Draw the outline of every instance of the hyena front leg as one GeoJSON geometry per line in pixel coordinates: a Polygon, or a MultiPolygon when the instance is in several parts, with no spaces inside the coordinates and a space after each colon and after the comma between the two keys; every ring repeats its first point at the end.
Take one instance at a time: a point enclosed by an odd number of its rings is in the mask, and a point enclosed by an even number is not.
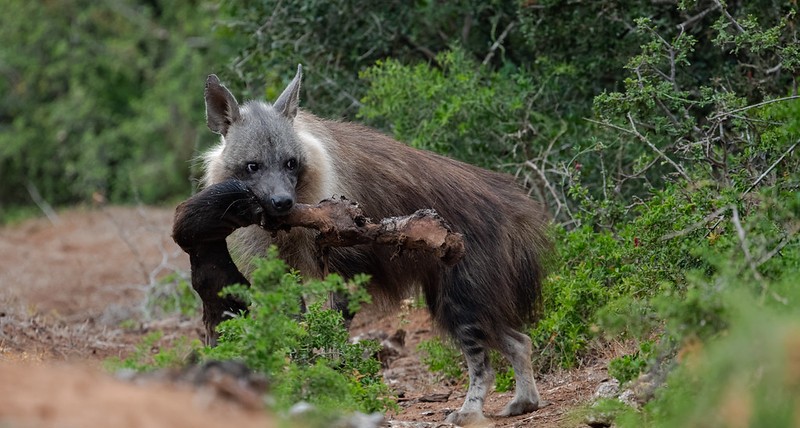
{"type": "Polygon", "coordinates": [[[504,335],[500,352],[511,364],[514,370],[516,385],[514,399],[501,411],[500,416],[507,416],[518,415],[535,411],[541,407],[540,396],[535,383],[531,362],[532,344],[528,336],[510,328],[504,335]]]}
{"type": "Polygon", "coordinates": [[[461,343],[461,348],[467,361],[469,376],[469,387],[466,398],[460,410],[453,412],[447,417],[446,422],[462,426],[469,426],[478,424],[484,421],[483,407],[486,396],[494,381],[495,375],[490,363],[488,351],[475,337],[475,330],[468,328],[462,328],[458,338],[461,343]]]}

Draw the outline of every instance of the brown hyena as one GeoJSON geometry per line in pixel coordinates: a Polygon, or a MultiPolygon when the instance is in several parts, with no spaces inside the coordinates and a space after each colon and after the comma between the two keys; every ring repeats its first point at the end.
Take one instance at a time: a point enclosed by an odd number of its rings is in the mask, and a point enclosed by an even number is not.
{"type": "MultiPolygon", "coordinates": [[[[483,420],[483,403],[494,376],[489,359],[489,350],[495,349],[508,359],[515,371],[516,394],[500,415],[516,415],[536,410],[541,404],[531,367],[531,339],[520,331],[541,299],[541,286],[544,274],[543,259],[550,247],[545,231],[548,219],[542,207],[523,192],[512,178],[408,146],[370,128],[352,123],[325,120],[298,109],[302,73],[299,67],[296,77],[273,104],[254,100],[241,105],[213,74],[207,80],[205,94],[208,127],[222,136],[220,143],[205,155],[206,186],[236,178],[248,186],[269,216],[283,216],[297,203],[313,204],[337,194],[359,202],[368,217],[380,218],[409,213],[421,208],[433,208],[465,238],[466,254],[460,263],[448,268],[431,256],[405,253],[393,258],[393,248],[371,246],[331,249],[329,267],[346,278],[362,272],[371,275],[369,289],[379,302],[395,302],[420,289],[436,324],[458,343],[468,363],[470,385],[463,407],[446,419],[461,425],[483,420]]],[[[248,256],[264,255],[269,244],[276,244],[283,260],[306,276],[321,276],[313,245],[314,231],[296,228],[272,238],[269,232],[255,225],[237,230],[232,239],[241,254],[248,256]]],[[[214,293],[205,293],[204,300],[218,298],[214,293]]]]}

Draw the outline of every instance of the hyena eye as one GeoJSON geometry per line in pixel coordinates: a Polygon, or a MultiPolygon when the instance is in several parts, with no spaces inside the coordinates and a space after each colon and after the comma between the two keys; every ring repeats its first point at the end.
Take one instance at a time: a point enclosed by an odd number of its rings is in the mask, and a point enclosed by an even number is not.
{"type": "Polygon", "coordinates": [[[298,167],[298,163],[297,159],[293,158],[287,161],[285,165],[288,170],[294,170],[298,167]]]}
{"type": "Polygon", "coordinates": [[[254,173],[258,171],[259,169],[259,165],[256,163],[252,162],[246,164],[246,170],[250,173],[254,173]]]}

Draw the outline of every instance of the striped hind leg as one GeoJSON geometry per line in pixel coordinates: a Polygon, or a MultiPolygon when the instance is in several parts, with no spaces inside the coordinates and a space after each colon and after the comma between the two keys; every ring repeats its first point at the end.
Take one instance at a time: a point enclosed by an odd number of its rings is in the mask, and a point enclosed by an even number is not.
{"type": "Polygon", "coordinates": [[[503,337],[499,351],[510,363],[514,369],[516,386],[515,394],[511,402],[501,411],[500,416],[510,416],[533,412],[541,407],[542,403],[536,385],[531,364],[532,347],[531,340],[528,336],[513,329],[508,329],[503,337]]]}
{"type": "MultiPolygon", "coordinates": [[[[491,366],[488,351],[471,333],[477,331],[468,327],[460,330],[461,334],[456,337],[461,344],[461,348],[466,358],[469,372],[469,388],[464,402],[460,410],[451,413],[445,421],[460,426],[469,426],[478,424],[484,421],[483,407],[486,396],[494,381],[494,372],[491,366]]],[[[478,332],[478,336],[483,335],[482,331],[478,332]]]]}

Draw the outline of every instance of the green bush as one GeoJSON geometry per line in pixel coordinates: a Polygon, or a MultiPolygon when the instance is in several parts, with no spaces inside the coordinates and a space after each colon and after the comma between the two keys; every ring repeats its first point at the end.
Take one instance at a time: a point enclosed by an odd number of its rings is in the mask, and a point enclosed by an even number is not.
{"type": "Polygon", "coordinates": [[[493,73],[471,60],[462,49],[455,49],[436,56],[436,68],[425,63],[410,67],[392,59],[381,61],[363,73],[362,77],[370,83],[369,91],[363,100],[364,106],[358,114],[378,126],[391,129],[395,137],[415,147],[433,151],[486,167],[493,167],[514,157],[509,151],[514,148],[508,144],[508,135],[515,133],[525,111],[527,96],[534,90],[533,83],[521,73],[493,73]]]}
{"type": "Polygon", "coordinates": [[[770,288],[781,295],[783,302],[774,301],[761,303],[754,297],[752,281],[743,278],[735,271],[726,271],[712,279],[713,283],[703,284],[698,280],[698,288],[714,287],[726,311],[726,328],[713,339],[701,341],[685,341],[678,353],[677,366],[666,379],[666,387],[657,391],[655,399],[639,411],[621,408],[615,416],[619,427],[749,426],[793,427],[799,415],[796,402],[800,386],[800,376],[797,369],[800,358],[800,327],[797,308],[800,297],[796,285],[796,271],[787,273],[769,282],[770,288]]]}
{"type": "MultiPolygon", "coordinates": [[[[358,79],[358,73],[380,60],[390,57],[403,62],[424,60],[429,61],[454,44],[461,44],[473,59],[489,56],[491,45],[516,18],[517,3],[510,0],[495,1],[459,0],[448,2],[423,1],[410,3],[398,0],[367,2],[352,0],[270,0],[266,1],[222,1],[219,30],[224,39],[240,48],[231,62],[230,73],[237,76],[237,89],[252,97],[261,97],[264,93],[273,100],[291,77],[291,72],[297,63],[303,63],[307,76],[304,85],[303,106],[322,116],[354,118],[358,111],[367,85],[358,79]]],[[[498,62],[512,55],[525,55],[501,48],[493,57],[498,62]]]]}
{"type": "Polygon", "coordinates": [[[653,353],[653,343],[649,341],[645,341],[640,344],[639,349],[635,353],[621,356],[610,361],[608,367],[609,375],[617,379],[622,384],[634,379],[647,368],[653,353]]]}
{"type": "Polygon", "coordinates": [[[100,196],[112,202],[161,202],[192,191],[190,160],[198,147],[204,147],[214,139],[204,130],[202,89],[212,56],[221,52],[223,44],[211,41],[209,31],[213,6],[207,1],[173,2],[140,2],[133,0],[111,3],[99,3],[80,0],[57,2],[30,2],[14,0],[8,3],[0,20],[0,42],[10,48],[0,51],[0,179],[4,184],[0,192],[0,215],[14,206],[32,203],[27,188],[36,188],[44,200],[54,205],[89,201],[100,196]]]}
{"type": "Polygon", "coordinates": [[[351,343],[341,315],[338,311],[322,308],[329,292],[349,292],[354,311],[367,297],[362,287],[368,278],[359,275],[349,283],[333,273],[323,281],[301,282],[297,274],[289,271],[286,265],[277,258],[276,250],[272,248],[268,259],[257,261],[251,287],[235,286],[227,287],[227,291],[250,303],[248,314],[222,322],[218,328],[220,335],[217,347],[204,350],[204,357],[212,359],[237,359],[268,376],[277,408],[285,409],[302,400],[317,406],[320,412],[358,410],[369,412],[393,408],[394,401],[379,372],[381,364],[372,356],[380,346],[374,340],[351,343]],[[309,298],[316,303],[310,304],[306,313],[301,313],[301,298],[309,298]]]}
{"type": "Polygon", "coordinates": [[[420,360],[427,368],[431,372],[439,374],[443,380],[452,383],[456,383],[464,380],[465,366],[465,361],[460,351],[450,344],[444,342],[438,338],[421,341],[417,349],[422,352],[420,360]]]}

